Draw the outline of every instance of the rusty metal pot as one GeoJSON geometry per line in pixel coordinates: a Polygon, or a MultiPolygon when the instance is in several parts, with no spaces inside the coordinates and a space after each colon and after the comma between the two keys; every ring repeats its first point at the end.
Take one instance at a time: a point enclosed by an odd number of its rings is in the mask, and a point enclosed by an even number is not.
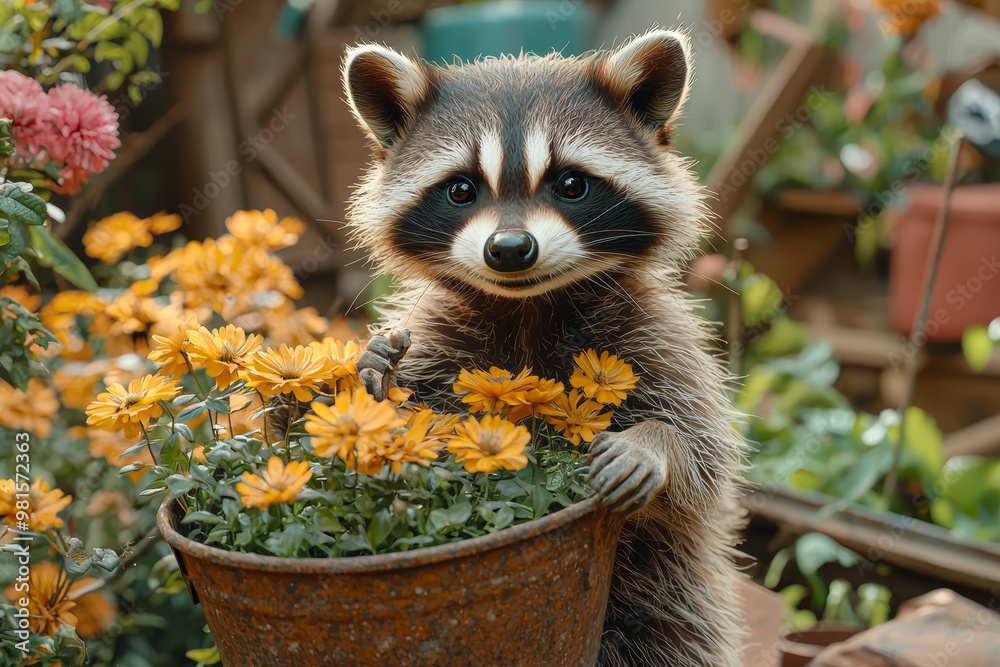
{"type": "Polygon", "coordinates": [[[225,667],[280,667],[324,665],[429,665],[442,666],[509,665],[582,666],[596,663],[621,521],[618,516],[600,508],[592,498],[551,515],[479,538],[402,553],[330,559],[279,558],[225,551],[190,540],[178,532],[180,513],[176,500],[163,503],[156,518],[161,532],[172,548],[193,600],[201,603],[225,667]]]}

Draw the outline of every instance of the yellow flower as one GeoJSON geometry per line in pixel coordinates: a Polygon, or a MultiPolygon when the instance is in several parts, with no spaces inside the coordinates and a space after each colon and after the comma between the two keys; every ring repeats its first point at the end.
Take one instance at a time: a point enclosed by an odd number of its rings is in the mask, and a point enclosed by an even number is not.
{"type": "Polygon", "coordinates": [[[89,588],[98,581],[95,577],[85,576],[75,582],[70,588],[68,597],[74,600],[76,605],[73,609],[73,613],[77,618],[76,631],[79,637],[84,639],[97,637],[107,631],[112,625],[118,610],[111,604],[103,593],[98,591],[83,594],[79,598],[77,591],[82,589],[89,588]]]}
{"type": "Polygon", "coordinates": [[[127,253],[139,246],[148,247],[153,239],[146,222],[129,212],[120,212],[101,220],[85,232],[83,239],[86,255],[99,259],[106,264],[114,264],[127,253]]]}
{"type": "Polygon", "coordinates": [[[618,407],[626,397],[628,391],[634,389],[639,378],[632,371],[632,366],[605,351],[599,357],[594,350],[589,350],[573,357],[576,367],[570,381],[572,386],[581,390],[588,399],[594,399],[603,404],[613,404],[618,407]]]}
{"type": "Polygon", "coordinates": [[[311,443],[317,455],[325,457],[339,456],[350,465],[355,452],[361,452],[378,445],[387,445],[393,438],[392,430],[404,424],[405,420],[398,418],[392,405],[387,401],[376,402],[364,389],[339,393],[331,406],[315,401],[311,404],[313,413],[306,416],[305,430],[312,436],[311,443]]]}
{"type": "Polygon", "coordinates": [[[447,446],[449,452],[456,454],[456,460],[464,463],[465,469],[469,472],[491,473],[501,468],[512,471],[520,470],[529,463],[523,452],[530,440],[530,433],[526,427],[516,425],[512,422],[499,416],[486,415],[478,422],[475,417],[470,417],[456,426],[456,436],[450,439],[447,446]]]}
{"type": "Polygon", "coordinates": [[[0,288],[0,297],[6,297],[18,302],[27,310],[32,313],[37,312],[41,304],[41,299],[40,295],[32,293],[26,285],[8,285],[0,288]]]}
{"type": "Polygon", "coordinates": [[[85,409],[97,394],[96,384],[104,378],[106,371],[110,368],[110,364],[103,362],[94,362],[89,364],[77,363],[69,364],[52,373],[53,383],[59,392],[59,397],[63,406],[78,409],[85,409]]]}
{"type": "MultiPolygon", "coordinates": [[[[132,447],[132,444],[119,434],[96,428],[74,427],[70,429],[71,437],[88,438],[88,452],[96,459],[104,458],[112,468],[118,469],[133,463],[143,463],[151,466],[154,462],[148,449],[144,448],[135,454],[127,457],[122,456],[123,452],[132,447]]],[[[146,472],[145,468],[127,473],[128,477],[136,484],[146,472]]]]}
{"type": "Polygon", "coordinates": [[[244,506],[265,509],[272,504],[291,503],[296,499],[312,475],[308,462],[300,461],[291,461],[286,467],[278,456],[273,456],[268,460],[266,472],[259,476],[248,472],[243,473],[241,482],[236,484],[236,489],[240,494],[244,506]]]}
{"type": "Polygon", "coordinates": [[[446,444],[434,431],[435,414],[429,409],[414,413],[408,420],[404,430],[397,433],[389,442],[375,441],[357,454],[357,464],[353,465],[349,460],[348,464],[366,474],[377,474],[383,465],[388,464],[392,472],[397,474],[401,472],[403,463],[411,462],[426,466],[439,455],[437,454],[446,444]]]}
{"type": "Polygon", "coordinates": [[[881,24],[887,31],[902,34],[912,34],[927,20],[937,17],[941,13],[940,0],[876,0],[875,4],[876,8],[889,13],[888,21],[881,24]]]}
{"type": "Polygon", "coordinates": [[[92,316],[105,309],[105,304],[92,293],[81,290],[66,290],[57,293],[43,309],[43,317],[46,311],[52,314],[68,314],[88,316],[92,316]]]}
{"type": "Polygon", "coordinates": [[[136,439],[141,432],[144,424],[163,415],[159,401],[172,399],[180,390],[172,379],[154,375],[147,375],[129,383],[127,390],[122,384],[114,383],[107,387],[107,392],[99,395],[96,400],[89,405],[86,411],[88,415],[87,424],[110,431],[123,430],[127,439],[136,439]]]}
{"type": "Polygon", "coordinates": [[[355,340],[348,341],[343,343],[332,337],[327,337],[319,341],[309,342],[309,347],[316,349],[330,362],[329,379],[335,380],[356,374],[355,362],[362,352],[360,344],[355,340]]]}
{"type": "MultiPolygon", "coordinates": [[[[42,532],[51,527],[59,528],[63,526],[65,522],[56,515],[72,501],[72,497],[64,494],[60,489],[51,489],[48,483],[37,477],[29,488],[28,501],[28,517],[27,522],[29,531],[42,532]]],[[[5,521],[8,526],[14,527],[18,525],[17,513],[18,509],[17,505],[16,488],[14,480],[3,480],[0,484],[0,514],[6,515],[5,521]]]]}
{"type": "Polygon", "coordinates": [[[612,416],[612,412],[600,413],[604,406],[594,400],[585,400],[581,403],[582,395],[575,388],[568,395],[562,394],[556,399],[553,413],[546,415],[546,420],[558,429],[562,430],[567,439],[579,446],[581,440],[591,442],[596,434],[609,428],[612,416]]]}
{"type": "Polygon", "coordinates": [[[160,335],[154,334],[151,339],[158,346],[150,352],[147,358],[161,366],[159,372],[163,374],[178,377],[184,375],[187,370],[187,364],[183,355],[184,347],[188,340],[188,333],[198,327],[198,318],[190,312],[185,315],[175,324],[173,333],[169,335],[160,335]]]}
{"type": "Polygon", "coordinates": [[[477,412],[501,413],[525,404],[527,391],[538,387],[538,377],[530,375],[531,369],[525,368],[515,377],[508,371],[493,367],[488,372],[477,370],[469,371],[463,369],[460,373],[458,380],[453,386],[454,391],[461,397],[462,401],[470,405],[470,411],[477,412]]]}
{"type": "Polygon", "coordinates": [[[563,383],[547,379],[539,379],[537,386],[527,389],[524,394],[523,404],[512,407],[507,411],[507,417],[511,420],[516,422],[529,416],[539,416],[550,415],[556,413],[555,402],[564,392],[564,387],[563,383]]]}
{"type": "Polygon", "coordinates": [[[257,210],[239,211],[225,221],[226,227],[233,236],[249,246],[260,246],[271,251],[284,248],[294,245],[305,230],[305,224],[296,218],[286,217],[279,222],[276,214],[271,208],[262,212],[257,210]]]}
{"type": "Polygon", "coordinates": [[[66,576],[58,565],[50,561],[33,563],[29,573],[27,590],[19,591],[13,583],[6,591],[6,597],[13,602],[23,597],[28,597],[28,625],[36,634],[53,637],[63,624],[75,627],[78,621],[77,617],[70,611],[76,606],[76,602],[68,598],[69,588],[66,584],[66,576]]]}
{"type": "Polygon", "coordinates": [[[300,401],[310,401],[314,395],[312,391],[320,388],[329,374],[330,364],[318,350],[312,347],[300,346],[292,348],[282,344],[278,351],[270,348],[265,351],[257,351],[249,360],[246,366],[246,374],[247,384],[265,395],[292,394],[300,401]]]}
{"type": "Polygon", "coordinates": [[[232,237],[223,237],[218,240],[208,239],[203,242],[191,241],[175,256],[166,260],[176,264],[174,273],[178,288],[184,295],[185,305],[192,308],[206,303],[225,316],[234,309],[240,310],[245,306],[251,287],[246,278],[242,250],[232,237]]]}
{"type": "Polygon", "coordinates": [[[160,319],[163,307],[152,298],[140,296],[132,292],[126,291],[105,308],[105,313],[114,321],[109,329],[110,335],[144,333],[154,323],[160,319]]]}
{"type": "Polygon", "coordinates": [[[219,388],[224,389],[243,376],[250,357],[260,349],[262,336],[253,334],[248,337],[242,329],[230,324],[223,328],[210,331],[204,327],[188,333],[188,353],[192,362],[205,367],[209,376],[215,378],[219,388]]]}
{"type": "Polygon", "coordinates": [[[283,303],[279,307],[263,311],[264,319],[267,325],[268,337],[273,344],[285,343],[291,345],[305,345],[315,341],[316,337],[326,331],[329,326],[328,320],[320,316],[315,308],[308,307],[297,310],[290,299],[282,299],[283,303]]]}
{"type": "Polygon", "coordinates": [[[155,214],[146,220],[150,232],[155,235],[158,235],[174,231],[180,227],[182,223],[182,219],[180,215],[174,214],[167,214],[162,211],[155,214]]]}
{"type": "Polygon", "coordinates": [[[31,378],[28,383],[28,391],[24,392],[0,381],[0,425],[13,429],[22,429],[40,437],[48,437],[51,432],[51,420],[58,411],[59,403],[54,390],[38,378],[31,378]]]}

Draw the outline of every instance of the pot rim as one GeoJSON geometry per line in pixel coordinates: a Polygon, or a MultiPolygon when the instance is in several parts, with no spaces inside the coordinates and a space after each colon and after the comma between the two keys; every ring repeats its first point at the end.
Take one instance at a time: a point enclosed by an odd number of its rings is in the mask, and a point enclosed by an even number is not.
{"type": "Polygon", "coordinates": [[[293,574],[352,574],[417,567],[479,554],[551,532],[593,512],[601,510],[596,497],[592,496],[559,511],[534,520],[482,536],[436,546],[417,548],[406,552],[346,557],[287,558],[229,551],[196,542],[180,534],[174,527],[174,522],[180,521],[176,510],[179,506],[176,498],[168,498],[157,511],[157,524],[162,536],[172,548],[200,559],[219,564],[253,570],[293,574]]]}

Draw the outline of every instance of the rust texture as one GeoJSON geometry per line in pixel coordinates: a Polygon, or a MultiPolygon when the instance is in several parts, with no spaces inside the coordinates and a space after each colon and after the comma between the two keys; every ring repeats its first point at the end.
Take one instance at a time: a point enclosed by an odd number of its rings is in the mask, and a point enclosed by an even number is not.
{"type": "Polygon", "coordinates": [[[508,665],[583,666],[596,664],[615,553],[621,525],[618,516],[598,508],[591,499],[541,519],[479,538],[402,553],[335,559],[288,559],[228,552],[194,542],[180,535],[176,501],[165,503],[158,513],[158,526],[177,557],[194,600],[201,603],[225,667],[278,667],[328,665],[428,665],[445,666],[508,665]]]}

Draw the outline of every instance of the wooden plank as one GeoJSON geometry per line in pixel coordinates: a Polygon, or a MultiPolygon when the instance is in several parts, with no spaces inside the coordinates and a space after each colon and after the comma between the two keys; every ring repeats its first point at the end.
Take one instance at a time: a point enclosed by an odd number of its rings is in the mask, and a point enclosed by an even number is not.
{"type": "Polygon", "coordinates": [[[768,82],[755,100],[733,138],[708,175],[707,188],[717,196],[710,201],[714,211],[719,218],[723,237],[728,236],[727,223],[741,204],[753,183],[753,177],[778,148],[778,139],[796,120],[796,114],[802,106],[810,89],[819,78],[824,69],[834,61],[835,55],[821,46],[810,41],[802,40],[792,44],[768,82]]]}
{"type": "Polygon", "coordinates": [[[742,500],[754,520],[776,525],[800,535],[809,532],[818,532],[826,535],[871,562],[882,562],[984,591],[1000,588],[1000,545],[987,542],[974,542],[958,538],[943,528],[914,518],[891,513],[883,513],[857,506],[830,515],[823,509],[837,500],[826,495],[782,488],[766,488],[750,483],[750,490],[742,500]]]}
{"type": "Polygon", "coordinates": [[[964,455],[974,455],[991,457],[1000,456],[1000,415],[996,415],[949,434],[944,438],[943,447],[947,458],[964,455]]]}

